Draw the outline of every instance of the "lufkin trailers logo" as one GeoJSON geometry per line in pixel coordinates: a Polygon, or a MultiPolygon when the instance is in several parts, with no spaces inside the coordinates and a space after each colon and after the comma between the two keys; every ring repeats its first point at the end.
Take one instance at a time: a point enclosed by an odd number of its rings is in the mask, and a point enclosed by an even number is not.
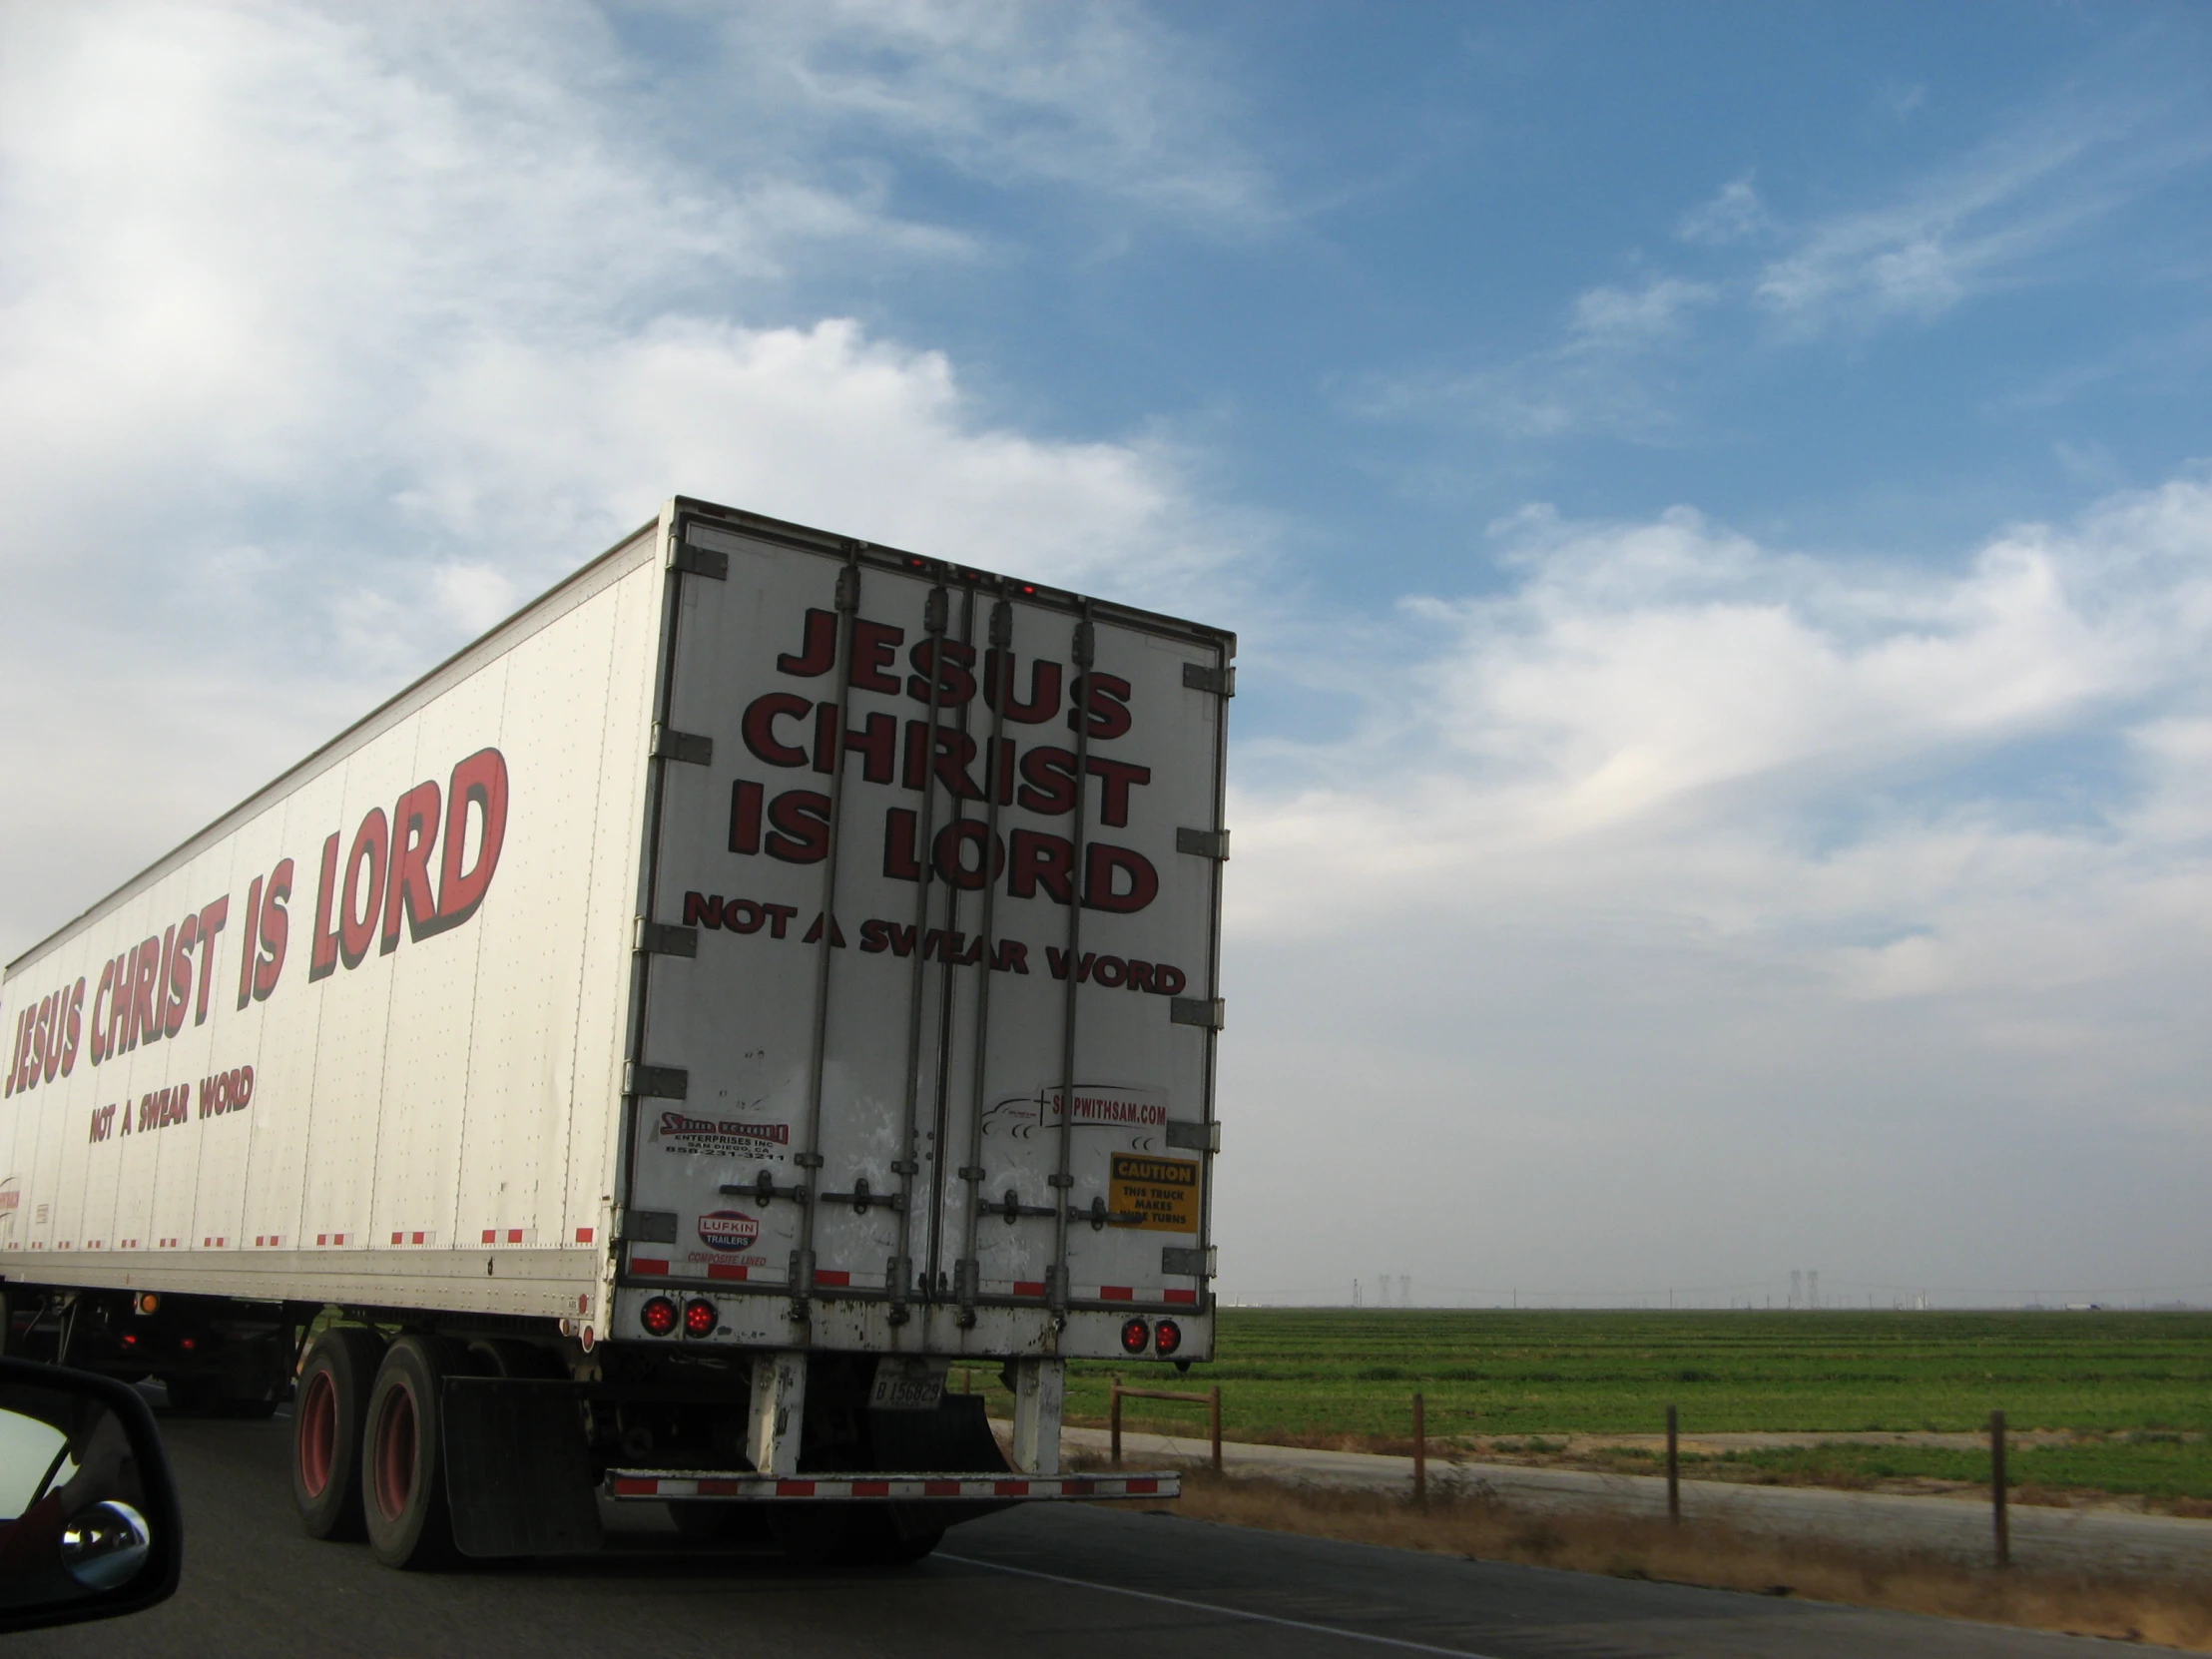
{"type": "MultiPolygon", "coordinates": [[[[454,766],[444,787],[427,780],[402,794],[390,815],[377,806],[362,819],[341,861],[342,830],[323,845],[308,977],[311,982],[396,950],[403,935],[416,944],[468,921],[484,902],[498,865],[508,817],[509,775],[500,750],[486,747],[454,766]]],[[[178,1036],[189,1017],[196,1028],[211,1017],[221,937],[231,924],[233,894],[217,897],[103,963],[96,982],[88,974],[25,1005],[15,1021],[0,1096],[12,1096],[70,1076],[82,1056],[97,1067],[112,1057],[178,1036]]],[[[241,912],[236,1009],[242,1011],[274,994],[287,961],[295,860],[286,856],[249,882],[241,912]]],[[[122,1135],[184,1122],[187,1085],[175,1085],[120,1113],[122,1135]]],[[[199,1084],[198,1117],[242,1110],[252,1095],[250,1067],[214,1073],[199,1084]]],[[[118,1116],[116,1104],[93,1108],[91,1140],[109,1139],[118,1116]]]]}
{"type": "Polygon", "coordinates": [[[761,1225],[757,1219],[740,1211],[727,1210],[701,1215],[697,1230],[700,1241],[712,1250],[725,1253],[741,1253],[752,1248],[761,1236],[761,1225]]]}

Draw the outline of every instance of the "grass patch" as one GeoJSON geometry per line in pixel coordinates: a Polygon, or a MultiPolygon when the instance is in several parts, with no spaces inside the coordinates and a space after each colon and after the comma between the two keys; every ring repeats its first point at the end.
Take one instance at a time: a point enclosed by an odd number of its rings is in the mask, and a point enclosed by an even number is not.
{"type": "MultiPolygon", "coordinates": [[[[1161,1368],[1086,1361],[1069,1368],[1068,1419],[1103,1423],[1108,1378],[1118,1372],[1135,1385],[1223,1386],[1229,1438],[1395,1450],[1409,1432],[1409,1392],[1424,1392],[1431,1442],[1555,1439],[1568,1433],[1655,1433],[1669,1402],[1679,1405],[1684,1435],[1730,1431],[1976,1431],[2001,1406],[2015,1430],[2079,1430],[2076,1441],[2012,1448],[2013,1478],[2052,1491],[2086,1488],[2199,1504],[2212,1496],[2212,1313],[1695,1313],[1222,1309],[1217,1360],[1176,1382],[1161,1368]]],[[[1987,1480],[1987,1455],[1957,1447],[1821,1447],[1734,1454],[1742,1476],[1852,1484],[1916,1478],[1987,1480]]],[[[1124,1408],[1127,1426],[1179,1433],[1203,1432],[1205,1407],[1133,1400],[1124,1408]]]]}
{"type": "Polygon", "coordinates": [[[1184,1476],[1183,1498],[1168,1508],[1190,1518],[1494,1560],[1825,1601],[2212,1651],[2212,1586],[2106,1575],[1975,1569],[1918,1552],[1876,1552],[1821,1542],[1772,1539],[1714,1524],[1523,1512],[1496,1500],[1440,1501],[1416,1508],[1402,1498],[1377,1493],[1324,1491],[1193,1471],[1184,1476]]]}

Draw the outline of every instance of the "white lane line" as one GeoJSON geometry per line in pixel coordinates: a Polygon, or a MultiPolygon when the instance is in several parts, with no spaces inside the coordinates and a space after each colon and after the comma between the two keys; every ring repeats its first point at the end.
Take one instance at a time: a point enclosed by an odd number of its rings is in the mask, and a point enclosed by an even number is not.
{"type": "Polygon", "coordinates": [[[1090,1589],[1190,1609],[1414,1652],[1446,1656],[1450,1659],[1488,1659],[1472,1650],[1447,1647],[1213,1604],[1101,1582],[1089,1581],[977,1558],[963,1557],[939,1551],[933,1558],[1075,1587],[1090,1589]]]}

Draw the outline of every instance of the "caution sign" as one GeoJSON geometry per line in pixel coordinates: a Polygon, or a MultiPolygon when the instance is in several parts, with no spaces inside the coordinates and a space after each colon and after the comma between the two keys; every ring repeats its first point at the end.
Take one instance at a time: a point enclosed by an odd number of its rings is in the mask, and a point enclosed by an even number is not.
{"type": "Polygon", "coordinates": [[[1195,1235],[1199,1228],[1199,1163],[1192,1161],[1128,1154],[1112,1154],[1110,1208],[1117,1214],[1114,1225],[1195,1235]]]}

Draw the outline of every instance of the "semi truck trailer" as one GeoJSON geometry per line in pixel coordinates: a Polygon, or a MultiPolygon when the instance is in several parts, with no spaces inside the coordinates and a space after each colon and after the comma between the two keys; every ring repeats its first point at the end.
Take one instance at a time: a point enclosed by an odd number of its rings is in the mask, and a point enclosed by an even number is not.
{"type": "Polygon", "coordinates": [[[767,1536],[800,1558],[915,1559],[952,1523],[1016,1501],[1171,1494],[1176,1475],[1063,1471],[1058,1430],[1069,1360],[1182,1365],[1210,1359],[1225,747],[1235,639],[1229,632],[684,497],[6,966],[0,994],[0,1279],[9,1352],[164,1383],[175,1410],[269,1416],[289,1400],[295,1504],[313,1536],[362,1537],[387,1564],[592,1550],[627,1515],[687,1534],[767,1536]],[[1011,1387],[1011,1435],[1002,1440],[951,1370],[1011,1387]]]}

